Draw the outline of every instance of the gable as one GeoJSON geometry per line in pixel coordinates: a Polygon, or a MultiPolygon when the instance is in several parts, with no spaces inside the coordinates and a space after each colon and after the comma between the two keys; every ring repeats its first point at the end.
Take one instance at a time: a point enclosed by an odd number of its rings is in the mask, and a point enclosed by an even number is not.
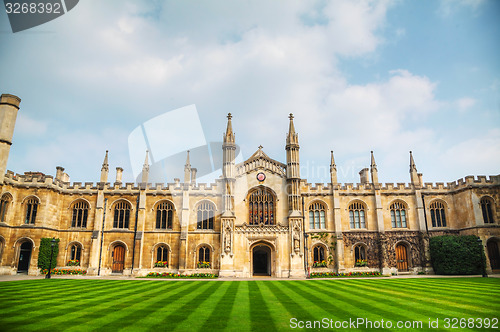
{"type": "Polygon", "coordinates": [[[258,150],[249,158],[245,161],[237,165],[236,166],[236,172],[237,176],[260,170],[279,175],[281,177],[286,177],[286,165],[271,158],[266,154],[262,150],[262,146],[260,146],[258,150]]]}

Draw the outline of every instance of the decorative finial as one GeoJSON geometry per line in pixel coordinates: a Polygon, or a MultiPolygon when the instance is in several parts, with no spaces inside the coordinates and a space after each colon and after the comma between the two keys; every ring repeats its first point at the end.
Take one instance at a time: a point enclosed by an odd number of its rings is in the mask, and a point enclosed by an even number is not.
{"type": "Polygon", "coordinates": [[[294,117],[292,113],[289,114],[289,119],[292,120],[293,120],[294,117]]]}
{"type": "Polygon", "coordinates": [[[232,114],[230,113],[228,113],[227,117],[230,121],[232,118],[232,114]]]}
{"type": "Polygon", "coordinates": [[[264,147],[262,145],[259,145],[258,149],[260,150],[264,147]]]}

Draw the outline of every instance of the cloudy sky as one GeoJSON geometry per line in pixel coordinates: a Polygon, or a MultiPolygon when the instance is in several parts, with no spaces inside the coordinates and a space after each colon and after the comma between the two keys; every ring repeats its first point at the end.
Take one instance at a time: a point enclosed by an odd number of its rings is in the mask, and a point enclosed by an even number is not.
{"type": "MultiPolygon", "coordinates": [[[[409,182],[409,150],[413,151],[418,170],[423,173],[425,182],[453,181],[467,175],[500,174],[500,1],[471,0],[408,1],[114,1],[82,0],[74,9],[57,19],[35,28],[13,34],[4,10],[0,14],[0,93],[12,93],[22,98],[8,164],[13,172],[38,171],[54,175],[56,166],[63,166],[75,182],[98,182],[105,149],[110,151],[110,180],[114,180],[114,168],[124,167],[124,181],[134,181],[134,175],[129,152],[129,136],[138,126],[169,111],[195,104],[199,118],[165,125],[164,132],[184,131],[187,140],[201,124],[206,142],[219,142],[225,129],[227,112],[233,113],[233,127],[244,158],[248,158],[261,144],[270,157],[285,163],[285,136],[288,129],[288,114],[293,112],[301,146],[302,176],[312,182],[327,182],[330,150],[334,151],[341,182],[359,182],[359,169],[370,166],[370,149],[374,151],[381,182],[409,182]]],[[[132,163],[142,165],[143,159],[132,158],[132,163]]]]}

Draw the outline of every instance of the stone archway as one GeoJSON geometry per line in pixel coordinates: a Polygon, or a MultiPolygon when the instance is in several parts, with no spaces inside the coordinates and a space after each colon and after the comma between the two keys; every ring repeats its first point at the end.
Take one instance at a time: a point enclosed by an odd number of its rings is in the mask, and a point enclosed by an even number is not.
{"type": "Polygon", "coordinates": [[[269,246],[263,244],[259,244],[252,248],[252,276],[272,276],[272,252],[269,246]]]}

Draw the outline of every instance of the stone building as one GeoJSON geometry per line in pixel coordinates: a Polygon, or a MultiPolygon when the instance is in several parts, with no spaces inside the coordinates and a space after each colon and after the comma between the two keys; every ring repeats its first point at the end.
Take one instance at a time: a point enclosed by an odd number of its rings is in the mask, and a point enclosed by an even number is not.
{"type": "Polygon", "coordinates": [[[430,272],[428,245],[429,236],[447,234],[465,234],[478,236],[485,247],[488,273],[500,269],[499,249],[500,235],[500,176],[469,176],[452,183],[424,183],[410,151],[410,183],[379,183],[376,163],[372,152],[370,168],[361,169],[359,184],[338,183],[334,156],[331,152],[330,184],[310,184],[300,176],[299,141],[291,114],[285,145],[286,163],[271,159],[260,147],[247,161],[235,164],[236,143],[229,114],[223,142],[223,159],[222,176],[210,185],[196,183],[196,173],[187,156],[184,181],[177,180],[173,183],[148,183],[149,166],[147,152],[140,183],[122,183],[122,168],[116,167],[116,181],[109,183],[108,151],[102,165],[100,179],[97,183],[72,183],[62,167],[57,167],[55,177],[32,171],[21,175],[5,170],[20,100],[17,96],[3,94],[0,103],[0,275],[27,272],[31,275],[38,275],[37,261],[41,238],[56,238],[60,240],[57,266],[63,268],[72,260],[79,260],[80,267],[92,275],[122,274],[144,275],[152,270],[185,273],[210,272],[229,277],[246,277],[261,275],[284,278],[305,276],[306,271],[380,271],[384,274],[430,272]],[[164,267],[154,267],[159,260],[164,267]]]}

